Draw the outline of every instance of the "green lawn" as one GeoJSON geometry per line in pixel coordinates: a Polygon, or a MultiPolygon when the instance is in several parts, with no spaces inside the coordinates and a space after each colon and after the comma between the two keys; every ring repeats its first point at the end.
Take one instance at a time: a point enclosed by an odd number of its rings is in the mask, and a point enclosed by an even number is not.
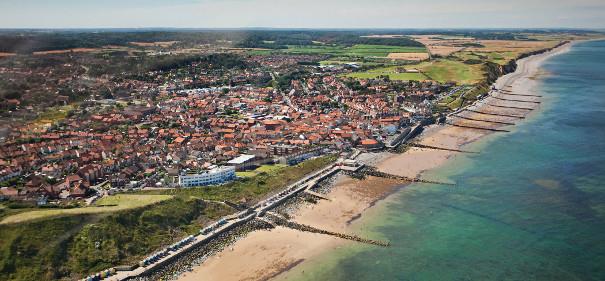
{"type": "Polygon", "coordinates": [[[118,195],[105,197],[100,199],[91,206],[78,208],[64,209],[49,209],[33,210],[7,216],[0,223],[0,224],[19,223],[31,220],[58,216],[91,214],[109,212],[113,212],[142,207],[172,198],[170,195],[142,195],[120,194],[118,195]]]}
{"type": "Polygon", "coordinates": [[[286,165],[280,164],[277,164],[273,165],[263,165],[252,171],[236,172],[237,177],[246,178],[253,177],[263,172],[266,173],[275,173],[284,168],[288,166],[286,165]]]}

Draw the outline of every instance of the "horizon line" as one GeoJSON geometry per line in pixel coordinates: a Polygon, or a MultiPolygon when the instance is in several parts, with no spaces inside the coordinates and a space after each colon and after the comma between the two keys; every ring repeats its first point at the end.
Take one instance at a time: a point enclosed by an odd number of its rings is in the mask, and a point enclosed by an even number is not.
{"type": "Polygon", "coordinates": [[[149,27],[0,27],[0,31],[13,30],[326,30],[330,31],[355,30],[450,30],[454,31],[459,30],[480,30],[503,31],[509,30],[513,31],[524,30],[538,30],[542,31],[553,30],[567,30],[596,31],[601,32],[605,31],[605,27],[450,27],[364,27],[264,27],[260,26],[238,27],[171,27],[151,26],[149,27]]]}

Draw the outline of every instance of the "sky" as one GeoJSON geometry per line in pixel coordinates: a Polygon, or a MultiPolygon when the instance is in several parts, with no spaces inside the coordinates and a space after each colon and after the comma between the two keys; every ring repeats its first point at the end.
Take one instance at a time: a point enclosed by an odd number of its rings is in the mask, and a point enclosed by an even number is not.
{"type": "Polygon", "coordinates": [[[158,0],[0,0],[0,28],[135,28],[158,27],[193,28],[235,28],[258,27],[289,28],[560,28],[605,28],[605,0],[577,0],[569,1],[547,0],[399,0],[181,0],[164,1],[158,0]]]}

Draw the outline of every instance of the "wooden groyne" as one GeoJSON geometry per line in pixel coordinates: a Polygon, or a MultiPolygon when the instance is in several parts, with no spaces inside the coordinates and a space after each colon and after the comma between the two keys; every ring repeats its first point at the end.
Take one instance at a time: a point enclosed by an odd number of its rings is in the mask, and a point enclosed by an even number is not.
{"type": "Polygon", "coordinates": [[[268,225],[272,228],[273,228],[277,227],[277,224],[270,220],[266,218],[262,217],[256,217],[255,220],[260,221],[258,222],[264,223],[268,225]]]}
{"type": "Polygon", "coordinates": [[[519,102],[530,103],[539,104],[542,102],[538,101],[531,101],[523,100],[513,99],[509,99],[497,97],[492,95],[493,96],[489,96],[492,98],[504,101],[519,102]]]}
{"type": "Polygon", "coordinates": [[[311,226],[294,222],[286,219],[280,216],[278,216],[270,212],[267,212],[267,219],[271,221],[276,225],[277,225],[301,231],[328,235],[340,238],[358,242],[368,244],[385,247],[391,246],[389,241],[383,241],[364,238],[354,235],[340,233],[321,229],[311,226]]]}
{"type": "Polygon", "coordinates": [[[486,105],[494,107],[503,108],[512,109],[529,110],[534,110],[534,108],[518,107],[513,106],[509,106],[495,105],[487,103],[483,103],[486,105]]]}
{"type": "Polygon", "coordinates": [[[513,115],[498,113],[490,113],[474,110],[470,109],[466,109],[467,111],[480,114],[496,116],[505,117],[517,118],[521,119],[525,119],[525,116],[513,115]]]}
{"type": "Polygon", "coordinates": [[[427,180],[416,178],[411,178],[403,176],[395,175],[379,171],[377,168],[371,166],[367,166],[361,170],[357,172],[358,175],[365,176],[372,176],[385,178],[399,180],[409,182],[413,182],[433,184],[453,186],[457,184],[451,183],[435,181],[427,180]]]}
{"type": "Polygon", "coordinates": [[[331,201],[331,199],[323,195],[316,192],[312,191],[308,189],[304,191],[306,193],[310,195],[318,198],[324,200],[331,201]]]}
{"type": "Polygon", "coordinates": [[[505,95],[518,96],[535,97],[543,97],[540,95],[522,94],[520,94],[512,93],[511,91],[503,90],[502,90],[497,91],[501,94],[505,95]]]}
{"type": "Polygon", "coordinates": [[[455,117],[467,120],[480,122],[484,122],[497,124],[508,125],[515,125],[515,123],[499,121],[486,120],[467,117],[459,115],[454,115],[455,117]]]}
{"type": "Polygon", "coordinates": [[[430,149],[447,151],[465,153],[477,154],[480,152],[462,150],[458,149],[448,148],[432,146],[415,143],[410,143],[409,145],[413,147],[430,149]]]}
{"type": "Polygon", "coordinates": [[[499,129],[492,128],[480,127],[466,125],[462,125],[450,123],[447,123],[450,125],[456,127],[466,128],[471,129],[483,130],[497,132],[510,132],[509,130],[499,129]]]}

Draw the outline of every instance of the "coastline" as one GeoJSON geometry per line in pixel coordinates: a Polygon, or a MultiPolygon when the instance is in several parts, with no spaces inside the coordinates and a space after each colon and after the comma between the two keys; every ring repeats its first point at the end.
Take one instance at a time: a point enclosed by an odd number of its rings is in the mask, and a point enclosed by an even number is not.
{"type": "MultiPolygon", "coordinates": [[[[341,247],[352,242],[325,235],[297,231],[280,227],[274,229],[255,231],[210,258],[192,270],[179,276],[177,280],[263,280],[278,278],[286,272],[321,254],[341,247]]],[[[403,187],[395,181],[371,177],[361,180],[357,180],[339,174],[327,196],[331,201],[322,200],[315,204],[303,204],[291,214],[293,221],[328,230],[352,234],[351,224],[371,207],[403,187]]],[[[382,172],[409,177],[421,177],[427,171],[441,166],[461,153],[413,147],[401,154],[387,153],[365,153],[360,156],[360,161],[376,166],[382,172]]],[[[546,59],[569,50],[573,42],[547,52],[518,60],[516,71],[500,77],[494,84],[498,89],[509,88],[511,93],[521,94],[529,92],[536,86],[535,77],[541,74],[540,66],[546,59]]],[[[465,146],[494,133],[489,131],[450,126],[431,125],[418,138],[418,142],[424,145],[457,149],[461,149],[465,146]]],[[[495,121],[520,121],[511,117],[490,117],[477,113],[469,112],[464,116],[472,118],[479,117],[495,121]]],[[[508,108],[497,111],[504,114],[530,116],[532,111],[508,108]]],[[[470,106],[478,111],[486,111],[493,110],[484,99],[470,106]]],[[[457,119],[458,124],[473,126],[486,124],[466,119],[457,119]]],[[[512,102],[490,99],[491,104],[505,106],[512,102]]],[[[523,97],[524,101],[534,101],[538,99],[523,97]]],[[[489,128],[499,128],[507,125],[493,125],[489,128]]]]}

